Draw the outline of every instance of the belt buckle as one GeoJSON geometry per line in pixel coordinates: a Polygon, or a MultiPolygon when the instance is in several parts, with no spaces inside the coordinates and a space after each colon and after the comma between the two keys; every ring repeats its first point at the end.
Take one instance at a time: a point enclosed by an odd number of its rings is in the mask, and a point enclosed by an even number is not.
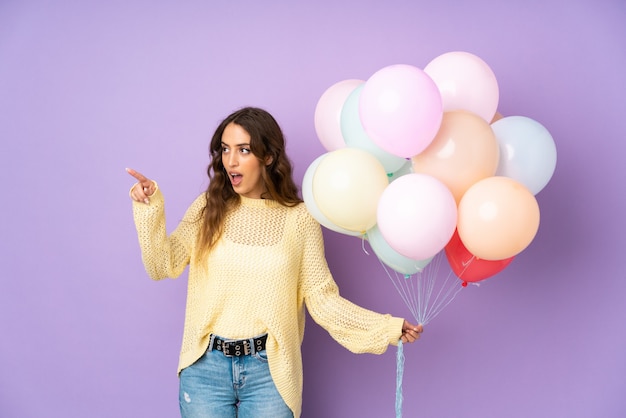
{"type": "Polygon", "coordinates": [[[238,357],[251,354],[250,345],[247,340],[240,340],[238,341],[226,341],[222,344],[223,350],[223,354],[228,357],[238,357]]]}
{"type": "MultiPolygon", "coordinates": [[[[253,353],[253,347],[254,343],[249,340],[234,340],[228,341],[217,338],[215,341],[215,349],[222,352],[222,354],[228,357],[237,357],[249,355],[253,353]]],[[[258,352],[258,347],[256,347],[258,352]]]]}
{"type": "Polygon", "coordinates": [[[223,346],[223,354],[228,357],[231,357],[235,356],[235,348],[233,343],[228,341],[224,341],[223,346]]]}

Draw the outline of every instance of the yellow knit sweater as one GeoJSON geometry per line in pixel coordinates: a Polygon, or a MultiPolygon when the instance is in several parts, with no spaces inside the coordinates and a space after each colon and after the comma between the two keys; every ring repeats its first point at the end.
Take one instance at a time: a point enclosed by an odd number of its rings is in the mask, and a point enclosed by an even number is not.
{"type": "Polygon", "coordinates": [[[241,204],[227,216],[221,240],[202,263],[195,263],[196,239],[200,224],[198,216],[206,201],[204,194],[199,196],[188,209],[183,219],[171,234],[167,235],[163,194],[157,189],[148,205],[133,202],[133,211],[144,265],[151,279],[177,278],[189,264],[186,314],[178,371],[194,363],[208,348],[209,334],[213,333],[226,338],[241,339],[268,333],[267,352],[271,374],[279,392],[296,417],[301,414],[303,372],[300,349],[305,325],[305,305],[312,318],[330,333],[335,340],[352,352],[384,353],[390,343],[396,345],[401,335],[403,319],[380,314],[361,308],[341,297],[325,260],[323,240],[320,226],[302,204],[289,208],[271,200],[241,198],[241,204]]]}

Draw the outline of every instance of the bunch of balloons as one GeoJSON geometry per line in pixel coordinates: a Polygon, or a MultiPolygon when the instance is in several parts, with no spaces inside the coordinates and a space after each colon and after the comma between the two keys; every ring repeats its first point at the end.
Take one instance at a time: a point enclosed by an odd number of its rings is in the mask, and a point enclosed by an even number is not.
{"type": "Polygon", "coordinates": [[[468,52],[455,51],[439,55],[422,69],[411,65],[401,64],[384,67],[365,80],[351,79],[341,81],[327,88],[317,103],[314,120],[317,136],[327,152],[319,157],[308,167],[303,180],[303,198],[311,214],[325,227],[339,233],[366,238],[380,260],[397,272],[408,276],[421,271],[439,252],[444,253],[455,275],[465,283],[483,280],[501,271],[534,240],[539,226],[540,212],[535,196],[550,181],[556,167],[556,148],[550,133],[537,121],[521,116],[504,117],[498,113],[499,89],[495,74],[482,59],[468,52]]]}

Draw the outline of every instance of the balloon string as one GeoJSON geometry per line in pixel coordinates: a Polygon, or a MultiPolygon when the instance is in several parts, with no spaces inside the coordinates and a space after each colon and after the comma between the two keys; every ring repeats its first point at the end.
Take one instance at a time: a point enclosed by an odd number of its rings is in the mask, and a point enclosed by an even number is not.
{"type": "MultiPolygon", "coordinates": [[[[388,267],[378,256],[378,260],[403,301],[419,324],[425,325],[437,316],[444,308],[448,306],[460,291],[464,288],[463,281],[457,280],[452,271],[440,271],[446,257],[440,251],[423,270],[413,274],[402,274],[388,267]]],[[[404,358],[402,341],[400,338],[398,345],[396,364],[397,371],[396,382],[396,401],[395,406],[396,418],[401,418],[403,401],[402,384],[404,369],[404,358]]]]}
{"type": "Polygon", "coordinates": [[[403,282],[407,282],[411,281],[407,279],[407,280],[398,277],[398,273],[394,271],[392,274],[384,263],[379,259],[380,262],[384,270],[392,283],[396,289],[401,298],[405,304],[410,310],[414,317],[417,317],[417,313],[414,308],[415,305],[412,303],[410,298],[411,294],[406,287],[406,284],[403,282]]]}
{"type": "Polygon", "coordinates": [[[428,267],[430,268],[423,274],[417,278],[418,284],[421,284],[421,291],[417,290],[422,294],[423,302],[422,319],[424,324],[428,322],[436,316],[432,314],[440,299],[441,294],[441,290],[443,287],[441,283],[439,283],[439,291],[433,300],[433,294],[436,290],[436,286],[440,280],[440,270],[444,257],[440,254],[436,255],[428,267]]]}
{"type": "Polygon", "coordinates": [[[379,259],[382,266],[404,303],[418,323],[425,325],[431,321],[454,300],[456,296],[463,288],[463,283],[456,278],[451,271],[447,273],[441,270],[443,257],[439,253],[423,271],[410,275],[403,275],[389,268],[379,259]]]}
{"type": "Polygon", "coordinates": [[[459,275],[461,278],[465,272],[476,259],[477,259],[476,256],[472,255],[472,257],[466,262],[462,262],[463,268],[463,269],[459,275]]]}
{"type": "Polygon", "coordinates": [[[404,368],[404,363],[403,344],[401,338],[398,343],[397,353],[396,360],[397,371],[396,382],[396,402],[395,404],[396,418],[402,418],[402,407],[403,399],[402,388],[402,384],[404,368]]]}
{"type": "Polygon", "coordinates": [[[440,308],[443,298],[448,295],[447,286],[449,275],[446,278],[442,284],[438,287],[436,295],[433,300],[432,296],[435,289],[435,283],[436,279],[441,281],[439,273],[441,261],[441,257],[438,257],[432,261],[433,265],[430,273],[423,278],[427,283],[428,288],[428,292],[426,292],[429,302],[431,302],[430,307],[424,310],[425,316],[424,320],[429,321],[433,318],[440,312],[440,308]]]}
{"type": "Polygon", "coordinates": [[[366,232],[364,232],[361,234],[362,244],[362,249],[365,254],[369,256],[370,255],[366,249],[365,247],[366,237],[367,236],[366,232]]]}
{"type": "Polygon", "coordinates": [[[461,291],[463,288],[462,283],[457,283],[457,282],[456,278],[452,278],[454,284],[448,284],[448,282],[451,278],[451,273],[445,279],[444,283],[441,287],[437,296],[434,301],[433,305],[425,319],[428,321],[432,320],[435,317],[446,307],[452,302],[460,290],[461,291]],[[457,284],[457,286],[453,285],[457,284]]]}

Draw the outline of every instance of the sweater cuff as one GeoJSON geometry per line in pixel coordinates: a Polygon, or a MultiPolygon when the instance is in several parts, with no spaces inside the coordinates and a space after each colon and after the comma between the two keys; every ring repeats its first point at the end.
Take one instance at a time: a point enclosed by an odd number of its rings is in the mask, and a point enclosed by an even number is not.
{"type": "Polygon", "coordinates": [[[402,330],[404,323],[404,318],[392,317],[388,320],[387,331],[387,335],[389,335],[389,344],[397,346],[400,339],[402,335],[402,330]]]}

